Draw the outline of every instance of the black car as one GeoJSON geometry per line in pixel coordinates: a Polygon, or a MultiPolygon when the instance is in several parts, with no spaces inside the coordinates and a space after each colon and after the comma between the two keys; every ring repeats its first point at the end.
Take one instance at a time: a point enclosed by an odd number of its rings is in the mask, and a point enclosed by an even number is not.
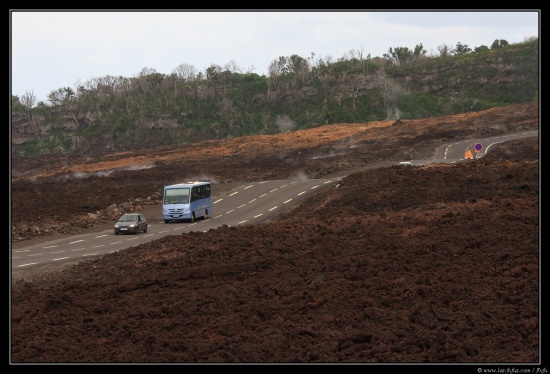
{"type": "Polygon", "coordinates": [[[114,231],[115,235],[122,233],[127,233],[138,234],[140,231],[147,232],[148,225],[146,219],[144,215],[140,213],[125,213],[118,219],[114,226],[114,231]]]}

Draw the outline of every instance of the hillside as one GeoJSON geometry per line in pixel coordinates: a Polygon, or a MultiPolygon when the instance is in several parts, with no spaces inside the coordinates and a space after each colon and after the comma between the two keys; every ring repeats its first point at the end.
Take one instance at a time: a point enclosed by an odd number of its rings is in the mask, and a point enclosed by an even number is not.
{"type": "Polygon", "coordinates": [[[410,121],[378,121],[366,123],[329,125],[316,128],[272,135],[252,136],[143,150],[114,153],[103,157],[76,156],[71,154],[59,155],[45,155],[39,158],[23,158],[12,160],[11,211],[12,241],[17,242],[39,237],[72,234],[99,224],[110,223],[123,212],[138,207],[145,208],[159,203],[163,186],[185,180],[207,179],[214,183],[214,192],[229,188],[236,183],[272,179],[284,179],[299,173],[311,178],[380,165],[390,165],[404,159],[430,159],[436,145],[474,137],[485,137],[514,132],[538,129],[538,103],[534,102],[457,115],[410,121]]]}
{"type": "Polygon", "coordinates": [[[16,163],[12,170],[12,245],[21,245],[32,240],[96,229],[116,210],[156,207],[159,187],[176,179],[211,179],[219,192],[249,181],[284,178],[300,172],[311,178],[346,170],[350,173],[337,187],[323,189],[310,198],[306,209],[303,205],[263,224],[174,235],[104,256],[69,265],[12,271],[11,308],[11,363],[490,363],[535,364],[541,361],[540,326],[539,137],[497,145],[483,160],[405,168],[393,165],[406,157],[430,159],[434,148],[448,141],[539,129],[539,108],[536,102],[478,112],[423,120],[334,125],[269,136],[254,136],[117,154],[101,159],[50,157],[39,162],[16,163]]]}
{"type": "Polygon", "coordinates": [[[187,77],[161,74],[152,69],[145,69],[136,77],[109,76],[92,78],[73,87],[63,87],[50,93],[48,103],[34,101],[32,95],[11,96],[11,158],[40,158],[45,155],[66,154],[94,157],[101,157],[114,152],[145,150],[165,146],[255,135],[271,135],[341,123],[357,123],[381,121],[412,120],[479,111],[538,100],[540,85],[540,42],[536,39],[473,53],[434,56],[420,55],[409,58],[358,56],[331,62],[320,60],[316,62],[299,56],[278,56],[277,65],[267,76],[253,73],[241,73],[212,66],[205,75],[187,77]]]}

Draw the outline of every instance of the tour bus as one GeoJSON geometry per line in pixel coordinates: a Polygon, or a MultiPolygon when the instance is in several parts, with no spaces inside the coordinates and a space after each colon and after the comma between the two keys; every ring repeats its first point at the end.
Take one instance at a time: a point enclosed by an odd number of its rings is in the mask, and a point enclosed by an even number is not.
{"type": "Polygon", "coordinates": [[[162,211],[164,222],[167,223],[171,221],[182,221],[184,220],[192,222],[201,217],[206,218],[212,214],[212,205],[211,182],[192,182],[176,184],[164,186],[163,193],[163,204],[162,211]]]}

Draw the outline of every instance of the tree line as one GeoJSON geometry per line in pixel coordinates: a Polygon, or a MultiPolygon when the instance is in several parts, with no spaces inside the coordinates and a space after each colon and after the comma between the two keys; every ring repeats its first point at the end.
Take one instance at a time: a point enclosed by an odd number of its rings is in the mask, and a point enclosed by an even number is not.
{"type": "Polygon", "coordinates": [[[504,40],[495,40],[491,47],[482,46],[473,48],[459,42],[454,48],[444,45],[438,47],[439,55],[429,57],[423,46],[390,48],[382,57],[372,57],[361,49],[353,50],[335,61],[330,58],[316,58],[314,53],[306,57],[295,55],[278,57],[269,64],[267,76],[253,73],[253,68],[243,70],[233,61],[222,67],[214,64],[201,72],[191,65],[181,64],[168,75],[146,67],[135,77],[107,76],[90,79],[74,88],[64,87],[51,91],[48,97],[49,103],[37,102],[31,90],[20,97],[12,95],[12,132],[23,133],[16,145],[12,140],[12,156],[73,152],[97,152],[101,143],[103,151],[116,151],[257,134],[269,134],[342,122],[353,123],[392,119],[415,119],[470,111],[534,100],[538,99],[538,65],[539,53],[538,38],[530,38],[521,43],[511,44],[504,40]]]}

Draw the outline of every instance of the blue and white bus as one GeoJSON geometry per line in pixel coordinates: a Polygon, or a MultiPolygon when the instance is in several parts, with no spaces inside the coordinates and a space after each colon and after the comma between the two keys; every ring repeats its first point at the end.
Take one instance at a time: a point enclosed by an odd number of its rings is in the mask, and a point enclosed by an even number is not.
{"type": "Polygon", "coordinates": [[[206,218],[212,214],[212,195],[210,182],[190,182],[164,186],[163,193],[163,204],[162,211],[164,222],[167,223],[171,221],[182,221],[184,220],[192,222],[201,217],[206,218]]]}

